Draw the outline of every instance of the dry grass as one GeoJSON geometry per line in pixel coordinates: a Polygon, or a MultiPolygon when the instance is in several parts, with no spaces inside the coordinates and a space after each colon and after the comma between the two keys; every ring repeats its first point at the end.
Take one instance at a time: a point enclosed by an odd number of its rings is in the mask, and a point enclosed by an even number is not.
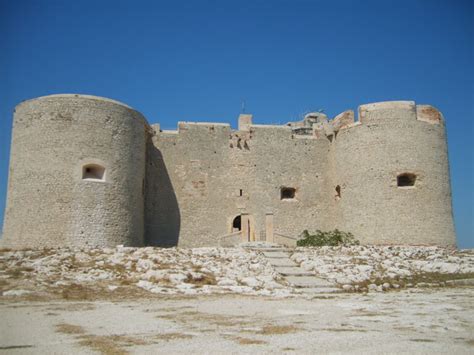
{"type": "Polygon", "coordinates": [[[97,295],[97,290],[78,284],[71,284],[62,288],[61,295],[63,299],[70,300],[90,300],[94,299],[97,295]]]}
{"type": "Polygon", "coordinates": [[[108,263],[97,268],[99,268],[106,271],[110,271],[121,275],[125,273],[126,273],[127,270],[125,266],[121,264],[110,264],[108,263]]]}
{"type": "MultiPolygon", "coordinates": [[[[407,277],[402,277],[390,278],[386,277],[382,278],[376,278],[353,284],[358,286],[361,288],[366,288],[371,284],[382,285],[383,283],[398,284],[401,286],[398,290],[405,287],[408,284],[417,285],[415,284],[421,283],[440,284],[450,280],[469,279],[474,279],[474,273],[463,273],[449,274],[434,272],[423,272],[421,273],[417,273],[407,277]]],[[[393,291],[398,289],[390,289],[393,291]]]]}
{"type": "Polygon", "coordinates": [[[217,281],[214,275],[209,273],[203,273],[202,275],[198,277],[194,277],[190,274],[187,275],[187,278],[184,282],[196,285],[197,286],[212,285],[216,285],[217,281]]]}
{"type": "Polygon", "coordinates": [[[104,355],[125,355],[130,353],[125,350],[112,340],[111,337],[87,335],[88,336],[82,336],[79,342],[80,345],[97,351],[104,355]]]}
{"type": "Polygon", "coordinates": [[[156,260],[153,261],[157,269],[162,270],[168,269],[172,269],[176,266],[175,265],[168,263],[162,263],[156,260]]]}
{"type": "Polygon", "coordinates": [[[139,345],[145,345],[149,344],[147,341],[129,336],[118,335],[102,336],[87,334],[86,333],[83,327],[66,323],[56,324],[56,331],[60,333],[76,336],[80,345],[97,351],[105,355],[121,355],[128,354],[124,347],[139,345]]]}
{"type": "Polygon", "coordinates": [[[175,340],[180,339],[189,339],[193,337],[192,335],[188,334],[179,333],[173,332],[175,333],[164,333],[153,336],[153,339],[167,341],[175,340]]]}
{"type": "Polygon", "coordinates": [[[25,273],[29,272],[33,272],[35,269],[31,267],[26,267],[20,266],[22,267],[17,267],[13,269],[8,269],[7,268],[6,273],[10,278],[15,279],[21,279],[24,274],[25,273]]]}
{"type": "Polygon", "coordinates": [[[65,323],[61,323],[56,325],[56,331],[65,334],[72,334],[76,335],[80,334],[84,334],[85,332],[84,328],[80,326],[65,323]]]}
{"type": "Polygon", "coordinates": [[[9,283],[5,280],[4,279],[0,279],[0,290],[3,290],[3,287],[8,286],[9,283]]]}
{"type": "MultiPolygon", "coordinates": [[[[392,328],[396,330],[412,332],[418,330],[414,327],[410,326],[396,326],[392,328]]],[[[430,326],[431,329],[433,329],[433,326],[430,326]]]]}
{"type": "Polygon", "coordinates": [[[384,314],[376,312],[370,311],[361,310],[357,310],[358,313],[350,315],[350,317],[376,317],[383,316],[384,314]]]}
{"type": "Polygon", "coordinates": [[[0,350],[9,350],[18,349],[27,348],[31,348],[34,346],[30,345],[16,345],[12,346],[8,346],[0,347],[0,350]]]}
{"type": "Polygon", "coordinates": [[[236,327],[247,326],[253,324],[245,317],[227,315],[213,314],[203,313],[196,311],[185,311],[187,312],[165,314],[163,315],[158,315],[157,318],[166,319],[182,323],[191,323],[193,322],[200,325],[201,328],[204,323],[210,325],[217,326],[232,327],[236,327]]]}
{"type": "Polygon", "coordinates": [[[256,339],[252,339],[243,337],[238,337],[233,340],[237,341],[239,344],[244,345],[258,345],[269,344],[265,341],[256,339]]]}
{"type": "Polygon", "coordinates": [[[422,339],[416,338],[418,339],[409,339],[410,341],[417,342],[435,342],[434,340],[428,339],[422,339]]]}
{"type": "Polygon", "coordinates": [[[337,332],[365,332],[369,331],[364,329],[346,328],[325,328],[321,329],[318,329],[322,331],[337,332]]]}
{"type": "Polygon", "coordinates": [[[88,285],[74,284],[66,285],[56,289],[52,290],[60,298],[71,301],[93,301],[98,300],[121,301],[127,300],[148,299],[160,298],[162,296],[158,294],[153,294],[132,284],[128,284],[126,282],[116,289],[112,291],[108,289],[108,282],[96,282],[88,285]]]}
{"type": "Polygon", "coordinates": [[[464,273],[448,274],[432,272],[430,273],[419,273],[414,275],[410,278],[407,279],[411,282],[415,284],[420,282],[435,283],[445,282],[451,280],[466,279],[470,279],[474,278],[474,273],[464,273]]]}
{"type": "Polygon", "coordinates": [[[79,303],[63,303],[59,305],[46,308],[47,311],[64,311],[68,312],[77,311],[88,311],[95,310],[96,306],[92,303],[85,303],[81,302],[79,303]]]}
{"type": "Polygon", "coordinates": [[[269,325],[262,327],[262,330],[258,331],[257,334],[268,335],[278,335],[292,333],[296,332],[300,330],[300,328],[291,325],[285,326],[278,325],[278,326],[269,325]]]}
{"type": "Polygon", "coordinates": [[[29,259],[32,260],[38,259],[56,254],[57,252],[57,250],[50,248],[44,248],[40,250],[35,250],[35,253],[31,255],[30,255],[29,259]]]}

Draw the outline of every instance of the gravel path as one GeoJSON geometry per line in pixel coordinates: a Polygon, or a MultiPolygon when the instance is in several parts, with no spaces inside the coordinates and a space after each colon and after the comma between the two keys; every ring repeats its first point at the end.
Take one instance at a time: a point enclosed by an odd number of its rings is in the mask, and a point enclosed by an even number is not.
{"type": "Polygon", "coordinates": [[[27,301],[23,298],[4,298],[0,303],[1,320],[0,331],[0,354],[89,354],[93,353],[112,354],[187,354],[191,352],[200,354],[245,353],[287,353],[310,354],[318,353],[391,354],[472,354],[474,350],[474,300],[472,288],[445,288],[362,294],[335,294],[312,299],[290,298],[281,299],[258,296],[228,295],[169,296],[153,294],[151,298],[117,302],[103,301],[80,302],[51,300],[47,302],[27,301]]]}

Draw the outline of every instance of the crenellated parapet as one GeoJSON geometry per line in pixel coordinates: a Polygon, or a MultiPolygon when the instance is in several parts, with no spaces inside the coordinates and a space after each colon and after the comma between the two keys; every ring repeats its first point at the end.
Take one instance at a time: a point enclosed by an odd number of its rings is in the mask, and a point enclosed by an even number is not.
{"type": "Polygon", "coordinates": [[[318,112],[307,114],[303,120],[295,122],[290,122],[285,125],[291,127],[293,134],[299,138],[328,138],[331,142],[333,138],[339,131],[349,129],[363,125],[376,125],[398,121],[420,121],[437,125],[444,125],[444,120],[443,116],[435,107],[428,105],[416,105],[414,101],[387,101],[361,105],[359,106],[357,120],[353,110],[347,110],[337,115],[332,119],[328,119],[326,115],[318,112]]]}
{"type": "Polygon", "coordinates": [[[359,107],[357,121],[351,111],[346,111],[330,121],[337,133],[335,143],[331,146],[334,153],[334,185],[342,187],[341,196],[335,207],[342,217],[337,227],[364,236],[366,243],[409,244],[414,242],[428,244],[455,245],[455,233],[452,219],[451,196],[446,138],[443,115],[435,108],[428,105],[416,105],[414,101],[390,101],[366,104],[359,107]]]}

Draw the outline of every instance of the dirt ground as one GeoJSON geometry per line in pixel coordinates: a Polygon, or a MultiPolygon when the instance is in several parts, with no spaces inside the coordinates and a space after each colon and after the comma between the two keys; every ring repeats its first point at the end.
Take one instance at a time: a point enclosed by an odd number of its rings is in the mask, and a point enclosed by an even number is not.
{"type": "Polygon", "coordinates": [[[201,354],[246,353],[352,353],[365,354],[398,353],[418,353],[474,354],[474,288],[464,288],[425,289],[383,293],[321,295],[312,299],[294,298],[281,299],[232,295],[196,296],[192,297],[168,296],[122,300],[69,301],[65,300],[33,301],[18,297],[3,297],[0,303],[0,353],[11,354],[158,354],[194,353],[201,354]]]}

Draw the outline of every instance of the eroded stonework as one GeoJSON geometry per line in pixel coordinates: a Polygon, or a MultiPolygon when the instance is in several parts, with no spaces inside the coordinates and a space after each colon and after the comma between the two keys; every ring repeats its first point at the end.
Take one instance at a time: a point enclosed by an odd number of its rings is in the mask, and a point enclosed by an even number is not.
{"type": "Polygon", "coordinates": [[[360,106],[357,122],[353,111],[346,111],[329,120],[323,113],[310,113],[301,121],[279,126],[252,124],[252,115],[240,115],[238,130],[232,130],[229,124],[180,122],[176,131],[161,130],[159,125],[149,125],[141,114],[127,106],[112,100],[87,95],[52,95],[22,102],[15,110],[3,245],[13,247],[149,245],[190,247],[218,245],[229,238],[235,241],[264,240],[281,243],[297,236],[304,230],[330,230],[336,228],[353,233],[362,243],[455,245],[448,160],[444,120],[441,113],[431,106],[404,101],[374,103],[360,106]]]}

